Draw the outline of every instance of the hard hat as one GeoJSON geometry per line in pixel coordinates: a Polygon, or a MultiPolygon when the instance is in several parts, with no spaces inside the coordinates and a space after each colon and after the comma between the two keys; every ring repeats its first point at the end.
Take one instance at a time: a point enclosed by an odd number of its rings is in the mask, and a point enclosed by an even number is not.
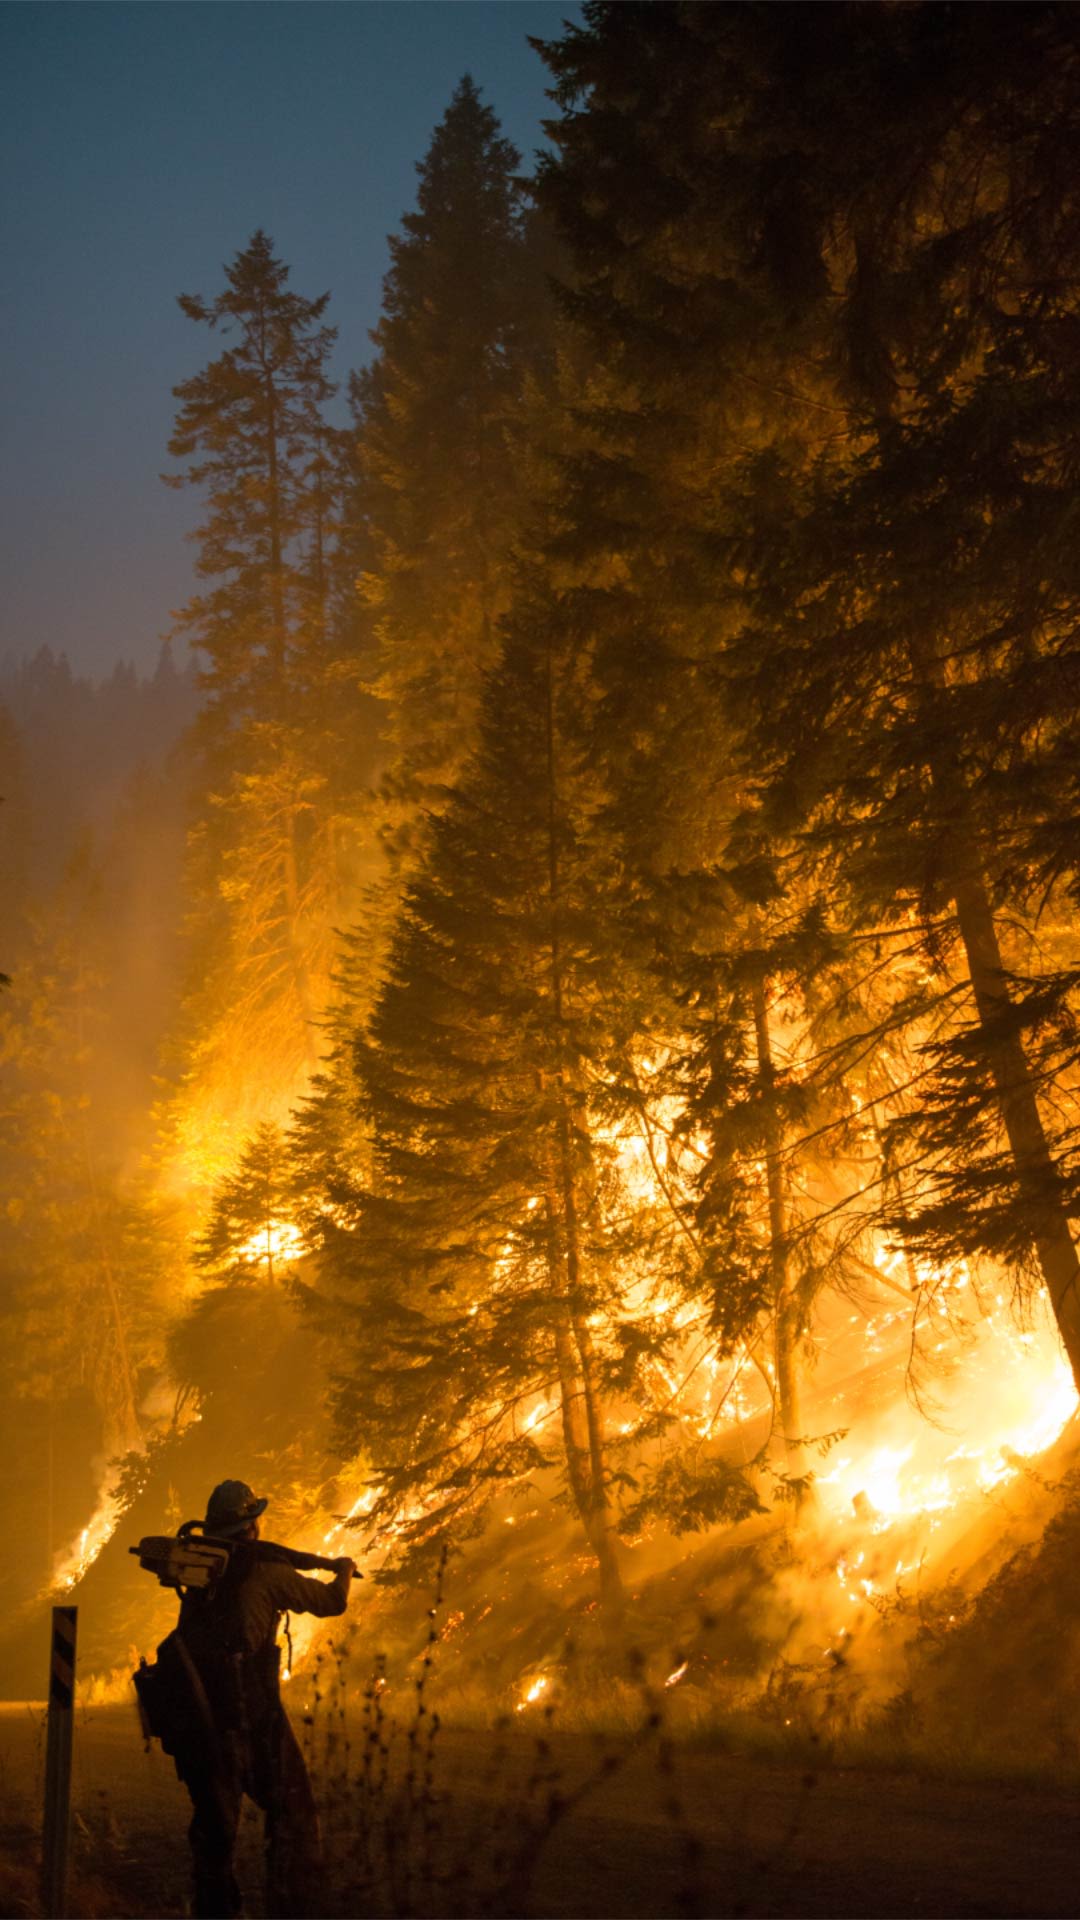
{"type": "Polygon", "coordinates": [[[229,1479],[218,1484],[210,1494],[203,1528],[209,1533],[225,1536],[241,1532],[267,1508],[268,1500],[256,1497],[251,1487],[242,1481],[229,1479]]]}

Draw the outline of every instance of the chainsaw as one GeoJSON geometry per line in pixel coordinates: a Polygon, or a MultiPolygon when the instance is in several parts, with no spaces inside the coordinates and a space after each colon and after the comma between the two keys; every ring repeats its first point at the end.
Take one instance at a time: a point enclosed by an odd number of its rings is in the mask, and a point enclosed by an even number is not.
{"type": "MultiPolygon", "coordinates": [[[[182,1525],[175,1536],[146,1536],[128,1551],[137,1556],[143,1569],[154,1573],[161,1586],[175,1590],[198,1589],[214,1586],[225,1572],[233,1549],[239,1542],[207,1534],[201,1521],[189,1521],[182,1525]]],[[[246,1541],[241,1544],[252,1559],[286,1564],[301,1572],[321,1570],[337,1572],[339,1563],[335,1560],[268,1541],[246,1541]]],[[[353,1578],[363,1578],[358,1572],[353,1578]]]]}

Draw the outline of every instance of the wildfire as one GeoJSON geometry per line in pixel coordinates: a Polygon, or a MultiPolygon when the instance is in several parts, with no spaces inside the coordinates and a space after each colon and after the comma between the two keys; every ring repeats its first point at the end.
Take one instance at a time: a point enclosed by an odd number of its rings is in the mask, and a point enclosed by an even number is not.
{"type": "Polygon", "coordinates": [[[1017,1330],[1002,1302],[987,1318],[974,1342],[965,1342],[961,1364],[935,1384],[936,1416],[932,1421],[900,1399],[888,1414],[874,1423],[875,1430],[862,1449],[848,1448],[818,1476],[817,1484],[830,1511],[839,1518],[856,1512],[879,1533],[903,1519],[926,1515],[932,1523],[970,1498],[989,1493],[1021,1474],[1025,1460],[1049,1448],[1078,1409],[1076,1386],[1047,1312],[1033,1328],[1017,1330]]]}
{"type": "Polygon", "coordinates": [[[515,1711],[519,1713],[524,1711],[527,1707],[536,1703],[548,1688],[550,1683],[548,1675],[541,1675],[532,1680],[522,1697],[517,1703],[515,1711]]]}
{"type": "MultiPolygon", "coordinates": [[[[886,1242],[872,1256],[878,1279],[863,1304],[837,1299],[815,1312],[814,1339],[818,1357],[806,1426],[826,1561],[840,1587],[827,1585],[844,1612],[869,1605],[918,1565],[930,1535],[953,1513],[959,1522],[985,1496],[1022,1474],[1025,1461],[1049,1447],[1078,1409],[1077,1392],[1049,1310],[1023,1330],[1015,1325],[1003,1295],[985,1313],[966,1263],[942,1272],[886,1242]],[[931,1420],[903,1395],[913,1310],[919,1303],[928,1348],[939,1364],[930,1382],[931,1420]],[[813,1435],[847,1430],[832,1452],[813,1455],[813,1435]]],[[[656,1409],[681,1423],[695,1445],[754,1425],[760,1435],[772,1410],[775,1376],[767,1332],[753,1329],[736,1351],[720,1355],[705,1313],[670,1285],[664,1290],[646,1262],[621,1295],[624,1312],[653,1314],[671,1336],[663,1358],[651,1360],[645,1374],[656,1409]]],[[[671,1212],[689,1157],[703,1151],[705,1142],[678,1140],[671,1111],[659,1100],[648,1121],[604,1132],[631,1204],[671,1212]]],[[[296,1261],[305,1251],[300,1229],[276,1218],[249,1238],[240,1251],[251,1264],[296,1261]]],[[[96,1514],[58,1578],[64,1588],[74,1585],[114,1530],[115,1508],[96,1514]]],[[[533,1434],[559,1415],[559,1395],[541,1392],[504,1410],[518,1433],[533,1434]]],[[[376,1503],[378,1488],[368,1485],[320,1539],[324,1551],[376,1503]]],[[[514,1711],[519,1714],[553,1697],[551,1675],[533,1672],[518,1680],[514,1711]]],[[[315,1623],[304,1622],[294,1633],[294,1670],[314,1637],[315,1623]]],[[[421,1513],[411,1505],[380,1531],[384,1541],[421,1513]]],[[[665,1690],[679,1686],[691,1664],[683,1658],[662,1681],[665,1690]]],[[[615,1418],[614,1431],[630,1441],[640,1420],[615,1418]]],[[[509,1243],[495,1266],[497,1276],[514,1251],[509,1243]]],[[[598,1310],[589,1323],[600,1327],[606,1315],[598,1310]]]]}
{"type": "Polygon", "coordinates": [[[532,1432],[539,1426],[551,1418],[558,1411],[559,1405],[558,1398],[543,1396],[539,1400],[522,1419],[522,1431],[527,1434],[532,1432]]]}
{"type": "Polygon", "coordinates": [[[240,1258],[252,1264],[265,1262],[269,1268],[278,1263],[286,1264],[300,1258],[305,1250],[300,1230],[295,1224],[285,1221],[272,1221],[249,1237],[239,1249],[240,1258]]]}
{"type": "Polygon", "coordinates": [[[54,1586],[58,1591],[70,1592],[85,1575],[113,1534],[120,1518],[122,1509],[118,1500],[112,1493],[106,1493],[100,1498],[93,1514],[87,1524],[81,1531],[76,1543],[56,1566],[54,1576],[54,1586]]]}
{"type": "Polygon", "coordinates": [[[378,1489],[369,1485],[359,1496],[350,1507],[347,1513],[322,1535],[322,1545],[327,1546],[334,1542],[352,1521],[369,1513],[372,1509],[377,1498],[378,1489]]]}

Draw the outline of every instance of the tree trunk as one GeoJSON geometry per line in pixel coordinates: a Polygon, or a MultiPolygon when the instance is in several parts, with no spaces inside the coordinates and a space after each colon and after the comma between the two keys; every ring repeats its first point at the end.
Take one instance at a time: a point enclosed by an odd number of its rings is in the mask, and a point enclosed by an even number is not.
{"type": "Polygon", "coordinates": [[[612,1536],[602,1417],[597,1386],[595,1353],[588,1328],[577,1306],[574,1291],[578,1283],[578,1256],[575,1233],[569,1231],[565,1187],[561,1177],[550,1182],[546,1203],[548,1225],[549,1267],[556,1296],[555,1348],[560,1387],[561,1419],[569,1485],[585,1534],[596,1559],[604,1603],[617,1609],[624,1595],[612,1536]]]}
{"type": "MultiPolygon", "coordinates": [[[[804,1482],[809,1472],[803,1425],[798,1347],[802,1309],[791,1276],[787,1240],[783,1177],[775,1119],[769,1116],[766,1123],[766,1174],[769,1221],[770,1257],[774,1320],[774,1356],[777,1411],[790,1480],[804,1482]]],[[[764,977],[757,976],[751,992],[759,1078],[765,1103],[771,1101],[776,1078],[771,1044],[764,977]]],[[[800,1487],[797,1502],[805,1497],[806,1489],[800,1487]]]]}
{"type": "Polygon", "coordinates": [[[555,1350],[560,1390],[560,1414],[568,1481],[575,1506],[588,1533],[590,1502],[588,1443],[583,1414],[581,1384],[577,1375],[569,1311],[560,1314],[555,1327],[555,1350]]]}
{"type": "Polygon", "coordinates": [[[984,875],[971,867],[954,881],[954,900],[978,1014],[983,1030],[997,1097],[1017,1176],[1018,1186],[1036,1222],[1034,1240],[1037,1257],[1078,1387],[1080,1380],[1080,1266],[1064,1208],[1057,1192],[1057,1173],[1039,1109],[1025,1052],[1018,1035],[994,1033],[1011,1004],[993,914],[984,875]]]}
{"type": "MultiPolygon", "coordinates": [[[[107,1238],[97,1174],[97,1167],[87,1120],[89,1104],[85,1096],[79,1107],[79,1125],[91,1223],[98,1250],[98,1261],[105,1301],[105,1320],[111,1331],[114,1360],[106,1375],[100,1367],[94,1385],[94,1397],[102,1418],[103,1448],[108,1457],[142,1448],[142,1435],[138,1420],[135,1375],[129,1348],[126,1322],[107,1238]]],[[[80,953],[76,1005],[76,1034],[80,1059],[84,1050],[84,987],[82,961],[80,953]]]]}
{"type": "Polygon", "coordinates": [[[290,805],[286,813],[284,842],[282,852],[282,877],[286,914],[286,940],[301,1021],[304,1052],[308,1068],[313,1070],[318,1062],[318,1050],[315,1038],[315,1023],[309,972],[301,935],[300,891],[296,841],[296,810],[290,805]]]}
{"type": "Polygon", "coordinates": [[[268,371],[265,376],[265,391],[267,415],[266,447],[268,490],[268,515],[270,540],[271,654],[275,690],[280,698],[284,693],[286,658],[286,628],[283,571],[283,542],[282,537],[276,397],[272,374],[268,371]]]}
{"type": "MultiPolygon", "coordinates": [[[[1075,1379],[1080,1389],[1080,1267],[1023,1044],[1017,1034],[1000,1031],[1011,1002],[988,888],[962,767],[951,755],[940,751],[930,762],[932,785],[943,807],[951,854],[948,878],[989,1063],[1020,1191],[1035,1223],[1034,1241],[1036,1254],[1075,1379]]],[[[912,647],[913,663],[939,687],[946,685],[945,667],[927,649],[912,647]]]]}
{"type": "MultiPolygon", "coordinates": [[[[561,1062],[558,1068],[559,1102],[555,1147],[557,1160],[549,1203],[549,1224],[552,1231],[553,1279],[565,1305],[577,1358],[575,1372],[580,1379],[588,1446],[588,1491],[581,1517],[598,1564],[602,1600],[616,1610],[622,1601],[622,1587],[612,1538],[603,1424],[594,1347],[581,1307],[581,1266],[576,1182],[571,1137],[569,1095],[561,1062]]],[[[551,920],[549,959],[550,984],[557,1031],[564,1019],[561,940],[559,928],[560,878],[558,854],[558,804],[553,665],[550,650],[547,656],[546,691],[546,750],[548,783],[548,879],[551,920]]]]}
{"type": "Polygon", "coordinates": [[[581,1361],[582,1383],[589,1448],[590,1471],[592,1492],[590,1539],[598,1564],[602,1596],[606,1605],[616,1610],[622,1606],[624,1594],[616,1553],[607,1481],[606,1445],[594,1347],[587,1324],[575,1315],[573,1321],[575,1341],[581,1361]]]}
{"type": "Polygon", "coordinates": [[[565,1238],[567,1294],[581,1380],[589,1454],[590,1499],[588,1529],[599,1567],[602,1594],[610,1602],[621,1601],[622,1589],[612,1538],[604,1427],[595,1349],[588,1323],[581,1310],[581,1271],[575,1187],[570,1149],[569,1120],[564,1101],[559,1123],[565,1238]]]}

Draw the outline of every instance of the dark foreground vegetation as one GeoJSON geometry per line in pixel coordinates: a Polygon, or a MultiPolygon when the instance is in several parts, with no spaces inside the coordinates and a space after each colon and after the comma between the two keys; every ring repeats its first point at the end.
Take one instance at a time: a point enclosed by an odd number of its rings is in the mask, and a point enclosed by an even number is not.
{"type": "MultiPolygon", "coordinates": [[[[475,1732],[439,1734],[431,1792],[409,1820],[400,1815],[401,1761],[372,1799],[356,1798],[346,1851],[332,1863],[324,1886],[326,1915],[654,1916],[659,1915],[1070,1915],[1076,1912],[1076,1859],[1080,1830],[1075,1784],[956,1778],[949,1771],[840,1764],[812,1749],[763,1754],[708,1742],[668,1757],[657,1739],[626,1755],[623,1742],[545,1732],[542,1737],[475,1732]],[[387,1857],[384,1818],[400,1822],[400,1840],[387,1857]],[[356,1825],[361,1811],[376,1820],[374,1835],[356,1825]]],[[[110,1778],[106,1790],[86,1785],[79,1795],[73,1916],[178,1916],[186,1912],[185,1801],[161,1762],[146,1761],[126,1713],[97,1709],[80,1729],[86,1761],[110,1778]]],[[[0,1912],[17,1917],[36,1913],[33,1849],[22,1807],[5,1810],[0,1912]]],[[[261,1844],[253,1824],[245,1830],[241,1866],[250,1914],[260,1914],[261,1844]]],[[[12,1732],[6,1708],[0,1726],[6,1755],[23,1762],[32,1747],[31,1731],[12,1732]]]]}
{"type": "MultiPolygon", "coordinates": [[[[508,1574],[505,1553],[452,1562],[430,1608],[375,1599],[351,1625],[336,1622],[302,1660],[286,1693],[322,1803],[327,1858],[318,1909],[328,1915],[1063,1915],[1076,1913],[1080,1801],[1080,1739],[1072,1710],[1073,1678],[1080,1669],[1080,1608],[1076,1586],[1080,1506],[1071,1442],[1050,1463],[1064,1478],[1031,1477],[1028,1497],[984,1517],[970,1578],[894,1594],[868,1611],[841,1661],[809,1643],[825,1608],[805,1592],[802,1640],[792,1641],[784,1581],[809,1578],[808,1555],[774,1527],[708,1546],[644,1583],[621,1638],[599,1628],[584,1578],[556,1609],[508,1574]]],[[[144,1750],[127,1685],[85,1688],[76,1728],[74,1917],[185,1912],[187,1798],[160,1752],[144,1750]]],[[[42,1710],[15,1702],[0,1710],[0,1793],[6,1855],[0,1911],[36,1914],[36,1851],[43,1751],[42,1710]]],[[[260,1824],[252,1809],[245,1825],[240,1864],[249,1913],[263,1911],[260,1824]]],[[[533,1529],[521,1547],[525,1562],[542,1560],[544,1541],[533,1529]]]]}

